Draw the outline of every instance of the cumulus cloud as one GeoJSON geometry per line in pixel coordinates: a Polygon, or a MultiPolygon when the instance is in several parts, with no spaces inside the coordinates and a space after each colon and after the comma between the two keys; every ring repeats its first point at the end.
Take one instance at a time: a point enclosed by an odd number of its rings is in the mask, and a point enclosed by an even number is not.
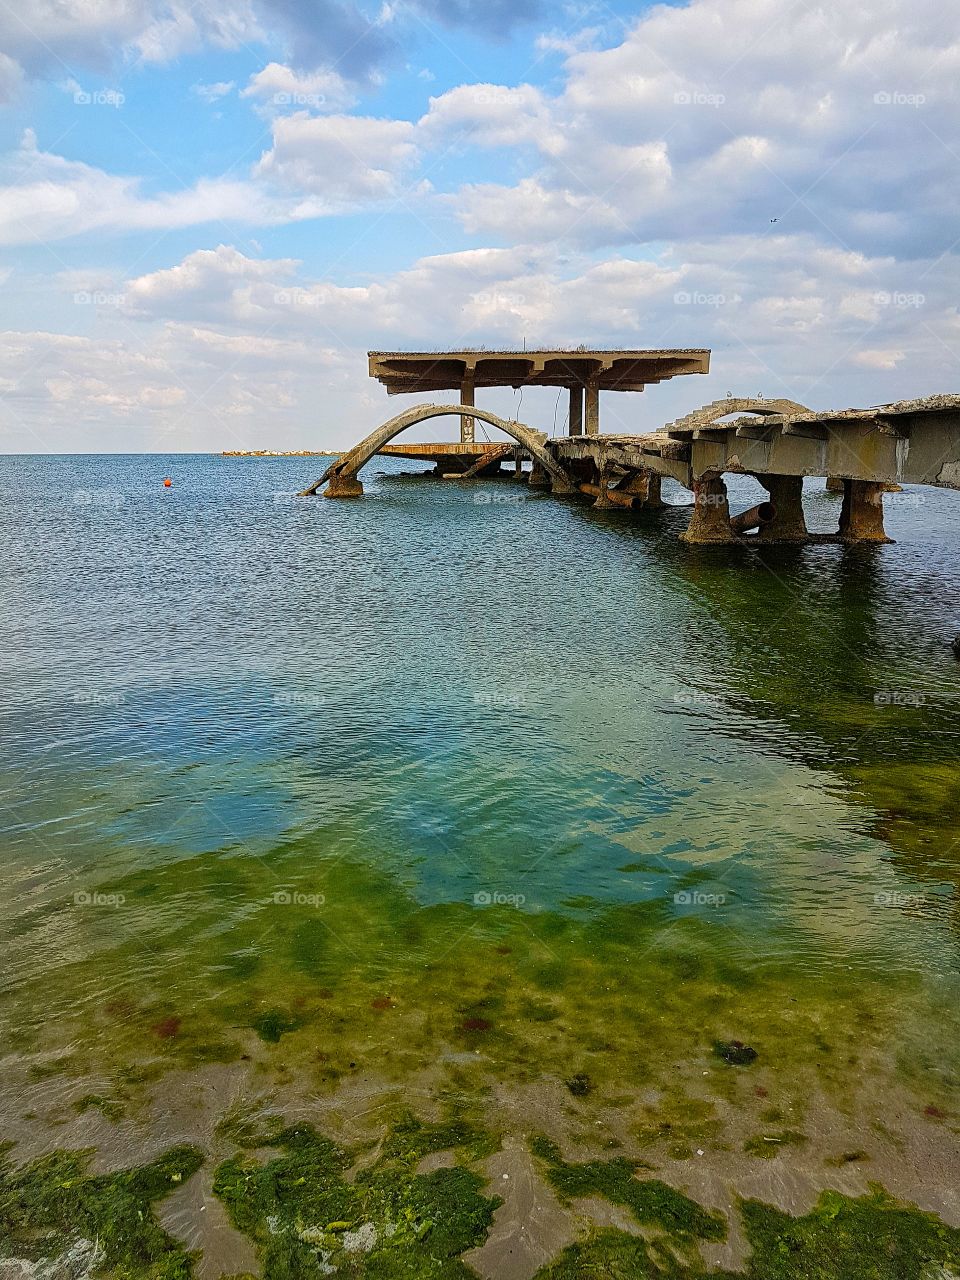
{"type": "Polygon", "coordinates": [[[343,115],[316,117],[303,112],[277,118],[273,125],[273,145],[262,157],[255,170],[256,176],[271,180],[287,191],[308,193],[317,198],[311,208],[322,210],[351,207],[359,203],[391,197],[399,192],[402,180],[416,158],[415,127],[410,122],[343,115]]]}
{"type": "Polygon", "coordinates": [[[419,131],[425,140],[443,143],[458,136],[461,143],[487,147],[497,147],[530,144],[547,153],[558,153],[563,145],[542,92],[530,85],[511,87],[486,83],[462,85],[430,100],[429,110],[419,123],[419,131]]]}
{"type": "Polygon", "coordinates": [[[272,62],[251,77],[240,96],[254,99],[276,110],[292,107],[316,110],[333,110],[349,105],[353,100],[353,94],[343,77],[334,71],[323,70],[300,74],[290,67],[276,62],[272,62]]]}
{"type": "MultiPolygon", "coordinates": [[[[584,245],[695,236],[717,231],[763,233],[773,222],[870,252],[925,252],[931,244],[950,245],[960,181],[951,142],[960,127],[956,82],[960,64],[960,37],[946,33],[938,0],[917,0],[907,16],[897,0],[882,0],[871,6],[796,9],[787,20],[777,0],[695,0],[690,5],[654,7],[614,49],[573,52],[566,62],[566,87],[551,100],[541,96],[496,136],[500,145],[540,143],[544,163],[516,184],[470,185],[462,192],[461,218],[472,233],[546,240],[561,236],[584,245]],[[745,51],[743,32],[763,33],[745,51]]],[[[471,92],[462,88],[436,101],[431,113],[433,131],[463,129],[471,92]]],[[[484,125],[476,118],[477,139],[484,140],[484,125]]]]}

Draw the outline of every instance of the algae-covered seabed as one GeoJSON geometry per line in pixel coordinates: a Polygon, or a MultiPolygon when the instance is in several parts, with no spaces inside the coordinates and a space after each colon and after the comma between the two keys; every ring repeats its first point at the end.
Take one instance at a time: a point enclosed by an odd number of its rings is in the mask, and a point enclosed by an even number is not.
{"type": "MultiPolygon", "coordinates": [[[[466,487],[373,476],[364,503],[292,502],[297,460],[162,459],[171,496],[144,484],[142,459],[3,459],[1,523],[12,566],[0,596],[5,744],[0,1093],[0,1276],[543,1276],[949,1277],[960,1273],[957,924],[960,670],[950,655],[960,584],[954,494],[891,510],[892,549],[692,553],[675,545],[682,512],[644,521],[533,497],[507,484],[466,487]],[[73,487],[123,500],[70,504],[73,487]]],[[[812,522],[836,521],[835,499],[810,495],[812,522]]]]}

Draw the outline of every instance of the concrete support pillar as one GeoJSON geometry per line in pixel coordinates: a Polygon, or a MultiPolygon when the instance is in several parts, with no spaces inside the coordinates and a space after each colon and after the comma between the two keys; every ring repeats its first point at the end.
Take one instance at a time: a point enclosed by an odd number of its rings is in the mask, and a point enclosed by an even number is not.
{"type": "Polygon", "coordinates": [[[599,380],[591,377],[586,384],[585,404],[585,434],[590,435],[598,435],[600,430],[599,417],[599,380]]]}
{"type": "MultiPolygon", "coordinates": [[[[475,376],[472,370],[465,373],[461,384],[460,395],[460,402],[466,405],[475,406],[475,376]]],[[[461,442],[471,443],[475,441],[475,421],[474,417],[461,416],[461,442]]]]}
{"type": "Polygon", "coordinates": [[[601,461],[598,477],[598,490],[595,501],[592,506],[597,509],[607,509],[614,505],[608,495],[609,487],[609,472],[607,466],[601,461]]]}
{"type": "Polygon", "coordinates": [[[641,505],[647,510],[662,510],[665,506],[661,494],[662,478],[660,474],[653,472],[647,472],[646,477],[647,481],[646,492],[641,505]]]}
{"type": "Polygon", "coordinates": [[[569,417],[568,436],[578,436],[583,434],[583,423],[584,389],[579,385],[570,388],[569,417]]]}
{"type": "Polygon", "coordinates": [[[330,478],[324,493],[326,498],[348,498],[362,496],[364,491],[362,484],[355,475],[340,476],[335,472],[330,478]]]}
{"type": "Polygon", "coordinates": [[[541,463],[534,459],[532,466],[531,472],[529,473],[528,484],[530,488],[551,488],[551,483],[549,475],[541,463]]]}
{"type": "Polygon", "coordinates": [[[518,480],[522,478],[523,474],[523,456],[518,452],[514,460],[514,478],[518,480]]]}
{"type": "Polygon", "coordinates": [[[634,505],[649,510],[658,510],[664,507],[661,494],[662,477],[657,473],[645,470],[639,470],[631,474],[615,486],[617,489],[633,495],[636,500],[634,505]]]}
{"type": "Polygon", "coordinates": [[[688,529],[679,538],[688,544],[701,545],[733,544],[738,541],[731,528],[726,486],[721,476],[715,473],[708,474],[693,483],[695,499],[688,529]]]}
{"type": "Polygon", "coordinates": [[[883,517],[883,495],[885,488],[884,483],[846,479],[844,483],[844,495],[840,518],[839,536],[841,541],[853,543],[865,542],[878,543],[889,543],[893,541],[885,533],[883,517]]]}
{"type": "Polygon", "coordinates": [[[761,525],[757,537],[762,542],[799,543],[806,542],[808,535],[802,502],[803,478],[798,476],[764,474],[757,477],[770,494],[770,500],[775,509],[775,515],[768,523],[761,525]]]}

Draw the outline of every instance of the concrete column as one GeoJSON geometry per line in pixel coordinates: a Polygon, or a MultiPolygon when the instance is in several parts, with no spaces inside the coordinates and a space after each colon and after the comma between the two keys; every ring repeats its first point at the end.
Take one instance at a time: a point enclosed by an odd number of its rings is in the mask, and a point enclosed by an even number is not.
{"type": "Polygon", "coordinates": [[[607,466],[601,461],[599,469],[597,484],[598,490],[593,507],[600,509],[607,509],[614,505],[609,496],[609,474],[607,466]]]}
{"type": "Polygon", "coordinates": [[[726,486],[720,474],[708,474],[693,483],[695,499],[688,529],[679,536],[682,541],[693,545],[733,544],[738,541],[731,528],[726,486]]]}
{"type": "Polygon", "coordinates": [[[528,485],[532,488],[551,488],[551,483],[550,478],[546,470],[540,462],[534,459],[531,471],[528,478],[528,485]]]}
{"type": "Polygon", "coordinates": [[[598,435],[600,430],[599,421],[599,380],[591,377],[586,386],[585,434],[590,435],[598,435]]]}
{"type": "Polygon", "coordinates": [[[364,489],[356,474],[341,476],[335,472],[331,476],[323,495],[328,498],[346,498],[363,496],[364,489]]]}
{"type": "Polygon", "coordinates": [[[570,388],[569,422],[568,431],[568,436],[578,436],[583,434],[583,417],[584,395],[583,387],[578,385],[570,388]]]}
{"type": "MultiPolygon", "coordinates": [[[[461,384],[460,395],[460,402],[466,405],[475,406],[475,376],[472,370],[465,373],[461,384]]],[[[461,442],[471,443],[475,442],[475,421],[474,417],[461,416],[461,442]]]]}
{"type": "Polygon", "coordinates": [[[766,524],[762,525],[757,535],[758,540],[764,542],[801,543],[806,541],[808,536],[802,502],[803,479],[799,476],[762,474],[757,477],[770,494],[770,500],[775,509],[774,518],[766,524]]]}
{"type": "Polygon", "coordinates": [[[876,543],[889,543],[893,541],[885,533],[883,517],[883,495],[885,488],[884,483],[846,479],[844,483],[844,495],[840,518],[839,536],[841,541],[853,543],[867,542],[876,543]]]}
{"type": "Polygon", "coordinates": [[[662,510],[665,505],[661,497],[662,476],[655,472],[648,472],[646,494],[642,503],[643,507],[650,510],[662,510]]]}

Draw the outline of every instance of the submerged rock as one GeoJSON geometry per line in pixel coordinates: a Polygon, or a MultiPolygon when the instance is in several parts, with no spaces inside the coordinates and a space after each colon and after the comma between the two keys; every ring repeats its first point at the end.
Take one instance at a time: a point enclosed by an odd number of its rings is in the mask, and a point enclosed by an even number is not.
{"type": "Polygon", "coordinates": [[[724,1042],[717,1042],[714,1047],[714,1052],[729,1064],[741,1066],[753,1063],[758,1057],[757,1051],[751,1047],[738,1040],[731,1040],[724,1042]]]}

